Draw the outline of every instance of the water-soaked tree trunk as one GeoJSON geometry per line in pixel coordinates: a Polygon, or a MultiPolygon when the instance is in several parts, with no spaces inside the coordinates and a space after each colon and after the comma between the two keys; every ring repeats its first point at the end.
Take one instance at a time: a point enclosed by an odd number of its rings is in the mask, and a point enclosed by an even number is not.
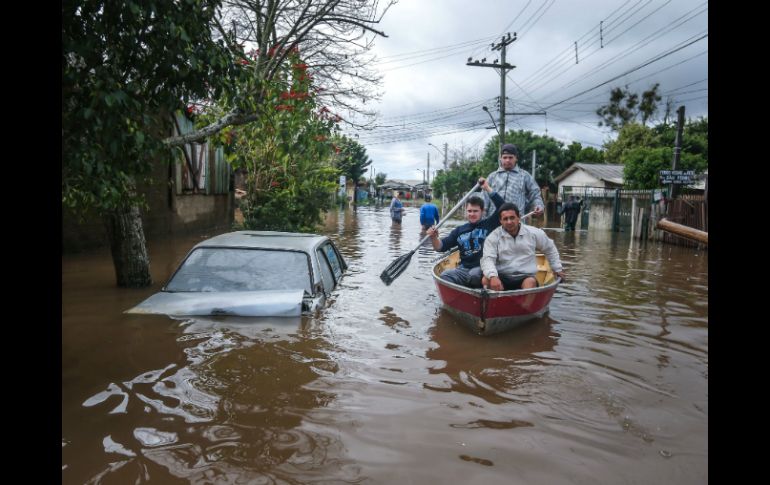
{"type": "Polygon", "coordinates": [[[104,220],[111,249],[113,262],[115,269],[118,287],[143,287],[151,285],[152,281],[149,268],[149,260],[139,207],[135,204],[129,204],[104,216],[104,220]]]}

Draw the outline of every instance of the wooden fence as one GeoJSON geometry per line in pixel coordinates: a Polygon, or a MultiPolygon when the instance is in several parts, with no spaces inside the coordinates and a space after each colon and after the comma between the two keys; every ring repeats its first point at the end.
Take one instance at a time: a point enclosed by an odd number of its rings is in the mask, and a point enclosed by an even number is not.
{"type": "MultiPolygon", "coordinates": [[[[669,221],[677,223],[703,231],[708,232],[708,212],[707,199],[702,195],[682,195],[668,202],[668,213],[667,218],[669,221]]],[[[693,247],[703,247],[702,243],[678,236],[665,231],[657,231],[662,233],[661,241],[682,246],[693,247]]]]}

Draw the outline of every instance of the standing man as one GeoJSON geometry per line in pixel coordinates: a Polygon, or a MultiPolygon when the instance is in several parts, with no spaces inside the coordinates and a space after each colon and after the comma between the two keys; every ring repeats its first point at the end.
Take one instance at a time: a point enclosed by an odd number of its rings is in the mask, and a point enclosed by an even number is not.
{"type": "Polygon", "coordinates": [[[400,191],[394,191],[390,206],[390,213],[392,221],[399,224],[401,223],[404,210],[401,202],[399,198],[402,194],[400,191]]]}
{"type": "MultiPolygon", "coordinates": [[[[482,275],[480,262],[486,236],[501,224],[495,212],[489,217],[482,219],[482,214],[484,210],[484,200],[480,197],[475,195],[468,198],[466,205],[466,215],[468,222],[452,230],[449,235],[439,240],[437,228],[432,227],[427,230],[434,250],[444,252],[458,246],[461,261],[457,268],[445,270],[440,276],[443,280],[473,288],[480,288],[482,275]]],[[[482,177],[478,181],[481,186],[499,206],[505,202],[500,195],[492,190],[486,180],[482,177]]]]}
{"type": "Polygon", "coordinates": [[[501,225],[486,238],[483,254],[480,264],[483,272],[483,285],[497,291],[534,288],[538,286],[535,276],[537,272],[536,251],[543,252],[548,260],[554,273],[564,280],[565,275],[558,251],[554,243],[542,229],[521,224],[519,210],[516,205],[506,202],[498,210],[501,225]]]}
{"type": "Polygon", "coordinates": [[[428,202],[422,205],[420,209],[420,222],[422,226],[423,231],[427,231],[431,227],[439,222],[439,213],[437,207],[433,204],[428,202]]]}
{"type": "MultiPolygon", "coordinates": [[[[543,213],[544,204],[541,196],[540,189],[532,176],[517,165],[519,154],[518,148],[512,144],[504,144],[501,150],[500,161],[500,167],[488,175],[487,179],[492,189],[498,192],[506,202],[512,202],[519,208],[525,209],[525,213],[534,210],[534,216],[538,216],[543,213]]],[[[495,209],[495,204],[489,204],[487,214],[492,213],[495,209]]]]}
{"type": "Polygon", "coordinates": [[[563,212],[565,216],[564,229],[566,231],[574,231],[578,215],[580,213],[582,206],[582,201],[577,201],[574,195],[570,195],[568,201],[564,207],[563,212]]]}

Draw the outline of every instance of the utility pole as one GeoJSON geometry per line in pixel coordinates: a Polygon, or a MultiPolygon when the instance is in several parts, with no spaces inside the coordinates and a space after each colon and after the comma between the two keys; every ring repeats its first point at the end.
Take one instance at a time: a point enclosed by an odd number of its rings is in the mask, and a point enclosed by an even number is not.
{"type": "MultiPolygon", "coordinates": [[[[678,162],[680,158],[683,128],[684,120],[685,106],[680,106],[677,110],[677,132],[676,134],[674,151],[672,163],[672,170],[676,170],[678,162]]],[[[672,183],[670,191],[670,199],[674,200],[676,193],[676,185],[672,183]]]]}
{"type": "Polygon", "coordinates": [[[445,142],[444,147],[444,160],[443,162],[444,170],[447,170],[448,166],[448,143],[445,142]]]}
{"type": "Polygon", "coordinates": [[[501,50],[500,63],[496,60],[492,63],[486,63],[486,59],[472,61],[472,58],[468,58],[466,65],[470,66],[485,67],[491,67],[499,70],[501,91],[500,92],[500,130],[499,135],[501,147],[504,143],[505,131],[505,82],[507,71],[517,67],[510,64],[506,63],[506,47],[517,39],[517,35],[514,31],[513,38],[509,32],[506,36],[502,37],[500,43],[496,44],[491,44],[491,50],[501,50]]]}
{"type": "Polygon", "coordinates": [[[430,152],[428,152],[427,155],[427,170],[426,174],[427,180],[427,184],[430,185],[430,152]]]}
{"type": "Polygon", "coordinates": [[[373,197],[376,201],[376,195],[375,178],[375,174],[376,170],[375,170],[374,166],[371,166],[370,177],[370,182],[369,187],[370,191],[373,195],[372,199],[373,197]]]}
{"type": "Polygon", "coordinates": [[[533,150],[532,157],[532,175],[533,179],[535,178],[536,170],[536,150],[533,150]]]}

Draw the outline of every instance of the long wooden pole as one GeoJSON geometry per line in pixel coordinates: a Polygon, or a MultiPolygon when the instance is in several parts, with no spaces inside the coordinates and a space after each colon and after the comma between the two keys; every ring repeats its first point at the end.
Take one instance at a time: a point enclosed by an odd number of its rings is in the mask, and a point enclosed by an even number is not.
{"type": "Polygon", "coordinates": [[[670,221],[665,218],[661,218],[656,225],[656,228],[670,232],[679,236],[698,241],[708,245],[708,233],[703,231],[670,221]]]}

